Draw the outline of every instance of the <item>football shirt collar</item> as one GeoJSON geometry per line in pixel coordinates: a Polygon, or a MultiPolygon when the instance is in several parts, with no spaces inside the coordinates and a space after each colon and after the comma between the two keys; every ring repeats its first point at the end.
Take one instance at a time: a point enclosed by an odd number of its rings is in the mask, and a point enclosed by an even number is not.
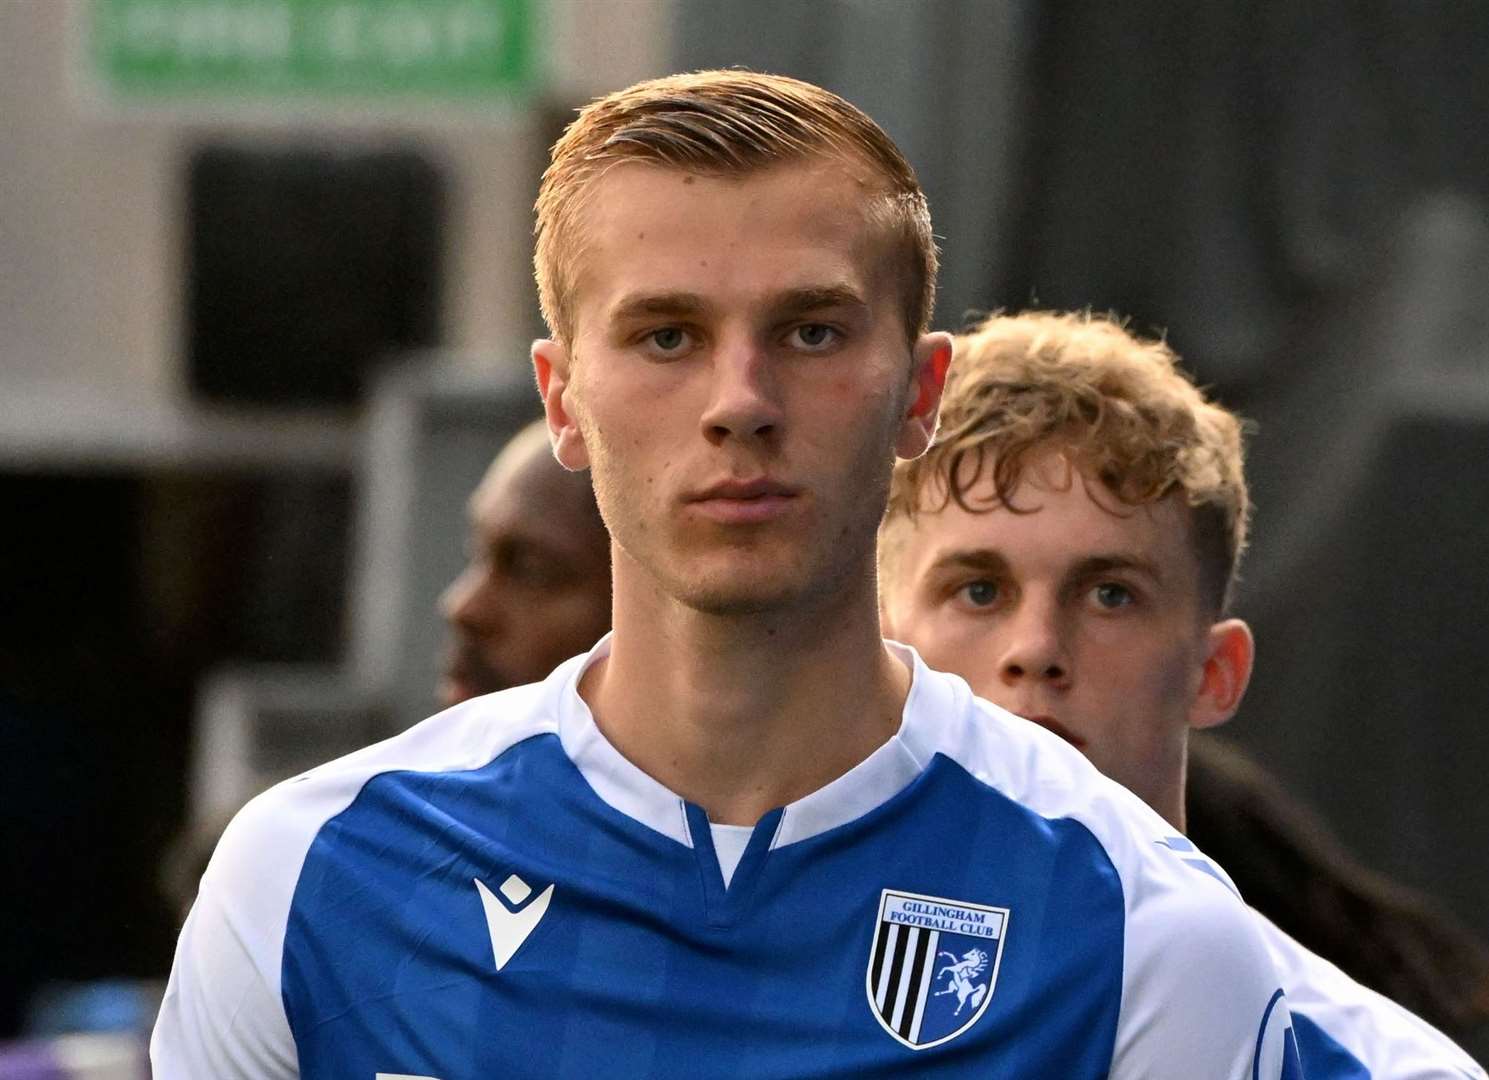
{"type": "MultiPolygon", "coordinates": [[[[960,680],[929,670],[913,648],[894,642],[885,643],[911,671],[912,681],[898,732],[856,766],[819,789],[786,806],[771,847],[776,848],[805,840],[862,817],[901,791],[919,776],[943,741],[945,726],[965,708],[960,680]]],[[[609,655],[612,635],[607,634],[586,654],[563,664],[548,680],[556,697],[560,740],[567,755],[596,794],[613,809],[689,847],[693,846],[685,801],[623,756],[603,735],[576,687],[587,667],[609,655]]]]}

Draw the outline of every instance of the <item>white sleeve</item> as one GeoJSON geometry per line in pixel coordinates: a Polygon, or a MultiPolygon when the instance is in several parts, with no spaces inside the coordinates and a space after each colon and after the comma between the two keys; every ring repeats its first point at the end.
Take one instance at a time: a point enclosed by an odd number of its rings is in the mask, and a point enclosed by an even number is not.
{"type": "Polygon", "coordinates": [[[1143,897],[1130,910],[1127,931],[1124,988],[1111,1076],[1117,1080],[1251,1080],[1293,1080],[1300,1075],[1288,1008],[1279,979],[1248,910],[1222,883],[1187,866],[1177,870],[1196,879],[1143,897]]]}
{"type": "Polygon", "coordinates": [[[154,1080],[294,1080],[300,1076],[298,1054],[281,991],[281,972],[290,910],[308,851],[324,825],[349,806],[372,775],[406,769],[445,771],[478,768],[521,739],[557,729],[544,701],[545,687],[565,687],[583,658],[577,658],[545,683],[468,701],[388,739],[279,784],[250,801],[230,823],[204,875],[197,900],[181,934],[168,986],[150,1043],[154,1080]]]}
{"type": "Polygon", "coordinates": [[[274,810],[261,795],[236,817],[224,835],[201,882],[199,894],[179,938],[173,967],[151,1040],[150,1055],[154,1080],[292,1080],[299,1076],[298,1057],[280,993],[280,967],[290,899],[306,850],[297,841],[286,851],[274,810]]]}
{"type": "Polygon", "coordinates": [[[290,1029],[276,988],[264,977],[217,897],[209,894],[204,880],[203,890],[182,931],[168,985],[151,1039],[150,1057],[154,1080],[292,1080],[299,1076],[297,1057],[290,1029]]]}
{"type": "Polygon", "coordinates": [[[1358,983],[1333,964],[1301,946],[1259,913],[1254,912],[1298,1020],[1311,1025],[1337,1047],[1324,1050],[1327,1063],[1320,1069],[1308,1055],[1318,1035],[1300,1042],[1310,1080],[1325,1080],[1337,1072],[1332,1066],[1337,1059],[1350,1076],[1366,1073],[1381,1080],[1486,1080],[1485,1071],[1443,1033],[1392,1001],[1358,983]]]}

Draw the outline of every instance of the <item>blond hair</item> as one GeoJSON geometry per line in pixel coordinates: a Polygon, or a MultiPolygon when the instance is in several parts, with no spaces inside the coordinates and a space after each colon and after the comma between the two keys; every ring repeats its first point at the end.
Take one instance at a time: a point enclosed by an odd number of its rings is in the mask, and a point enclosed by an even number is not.
{"type": "Polygon", "coordinates": [[[589,188],[612,165],[630,160],[703,175],[739,176],[783,162],[833,156],[867,163],[884,185],[870,206],[870,214],[890,231],[902,258],[903,310],[907,331],[912,338],[928,328],[934,301],[937,256],[927,203],[912,167],[885,133],[865,113],[833,93],[796,79],[737,70],[682,74],[647,81],[598,99],[583,109],[554,146],[537,198],[534,265],[543,316],[555,338],[570,343],[574,331],[573,290],[583,243],[576,232],[589,188]]]}
{"type": "Polygon", "coordinates": [[[1208,400],[1178,365],[1178,357],[1163,341],[1140,339],[1114,318],[1088,313],[1033,312],[992,316],[955,340],[953,359],[941,407],[941,426],[928,453],[896,467],[886,522],[944,508],[953,501],[970,513],[1008,506],[1029,454],[1053,442],[1061,446],[1075,464],[1126,505],[1148,504],[1181,490],[1192,511],[1192,539],[1200,564],[1204,597],[1217,614],[1229,608],[1247,533],[1250,505],[1243,470],[1243,423],[1236,415],[1208,400]],[[994,493],[974,506],[970,494],[987,474],[994,493]]]}

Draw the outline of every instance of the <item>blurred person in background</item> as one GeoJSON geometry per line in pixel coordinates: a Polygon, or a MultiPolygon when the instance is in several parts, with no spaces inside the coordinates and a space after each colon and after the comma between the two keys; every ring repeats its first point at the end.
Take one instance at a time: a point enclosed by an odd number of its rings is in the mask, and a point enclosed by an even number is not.
{"type": "MultiPolygon", "coordinates": [[[[554,457],[545,424],[540,419],[523,428],[499,451],[469,499],[468,565],[441,595],[439,607],[451,634],[437,688],[441,704],[448,707],[479,695],[541,680],[564,660],[585,651],[610,629],[609,539],[586,476],[565,470],[554,457]]],[[[182,829],[162,857],[160,888],[183,923],[197,894],[198,883],[229,820],[225,819],[182,829]]]]}
{"type": "MultiPolygon", "coordinates": [[[[1238,708],[1252,671],[1253,641],[1245,622],[1227,616],[1249,517],[1240,421],[1196,390],[1165,344],[1137,339],[1111,318],[1032,311],[990,318],[957,339],[936,442],[926,456],[898,466],[880,544],[881,612],[885,634],[918,648],[929,665],[966,676],[976,693],[1059,734],[1184,831],[1188,733],[1224,724],[1238,708]]],[[[1206,823],[1204,851],[1233,873],[1243,895],[1263,906],[1258,917],[1283,980],[1309,1077],[1441,1078],[1484,1075],[1447,1037],[1287,937],[1280,924],[1386,994],[1402,997],[1455,1027],[1484,1016],[1489,973],[1480,943],[1400,890],[1382,889],[1328,851],[1331,845],[1236,755],[1210,745],[1199,751],[1198,821],[1206,823]]],[[[1194,844],[1175,836],[1168,843],[1202,863],[1194,844]]]]}
{"type": "Polygon", "coordinates": [[[545,424],[539,420],[524,428],[502,449],[469,499],[469,564],[441,595],[440,608],[449,628],[450,640],[439,685],[440,701],[447,707],[478,695],[542,680],[563,661],[587,650],[610,629],[610,543],[587,475],[566,470],[555,459],[545,424]]]}

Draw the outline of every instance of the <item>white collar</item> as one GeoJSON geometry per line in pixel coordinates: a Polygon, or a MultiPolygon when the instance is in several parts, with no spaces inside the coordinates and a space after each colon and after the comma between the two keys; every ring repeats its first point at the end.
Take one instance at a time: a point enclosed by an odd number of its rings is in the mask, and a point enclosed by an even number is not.
{"type": "MultiPolygon", "coordinates": [[[[971,697],[962,681],[929,670],[913,648],[892,641],[886,644],[911,669],[912,681],[898,732],[847,773],[786,807],[771,847],[780,847],[812,837],[860,818],[888,800],[919,776],[943,741],[947,723],[962,713],[971,697]]],[[[685,845],[692,846],[683,799],[629,761],[601,733],[586,702],[578,695],[578,682],[587,668],[610,653],[612,635],[607,634],[585,655],[565,663],[549,677],[550,690],[556,693],[559,735],[563,749],[598,796],[616,810],[685,845]]]]}

